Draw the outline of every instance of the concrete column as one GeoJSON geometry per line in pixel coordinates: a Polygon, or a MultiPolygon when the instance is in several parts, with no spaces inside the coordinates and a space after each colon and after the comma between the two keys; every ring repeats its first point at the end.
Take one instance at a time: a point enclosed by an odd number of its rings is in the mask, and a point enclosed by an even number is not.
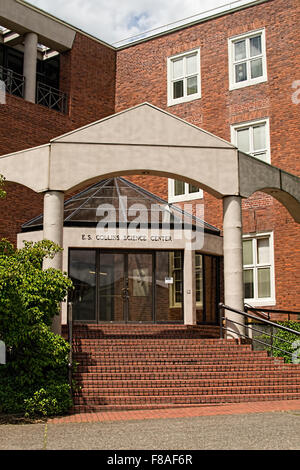
{"type": "Polygon", "coordinates": [[[183,284],[184,292],[184,324],[188,325],[192,325],[196,324],[196,300],[195,265],[195,252],[190,249],[186,248],[184,252],[184,280],[183,284]]]}
{"type": "MultiPolygon", "coordinates": [[[[243,271],[242,248],[242,222],[241,197],[237,196],[228,196],[223,198],[223,235],[224,257],[224,278],[225,304],[233,308],[244,311],[243,271]]],[[[234,331],[231,334],[227,333],[227,337],[237,337],[236,331],[244,334],[244,327],[230,323],[230,320],[244,324],[244,317],[233,312],[225,311],[225,315],[227,319],[227,327],[234,331]]]]}
{"type": "MultiPolygon", "coordinates": [[[[43,227],[43,238],[52,241],[62,247],[63,245],[63,223],[64,201],[64,193],[59,191],[47,191],[44,196],[44,204],[43,227]]],[[[59,252],[53,259],[47,258],[44,260],[43,269],[53,268],[62,270],[62,252],[59,252]]],[[[51,330],[57,334],[61,334],[61,315],[54,318],[51,330]]]]}
{"type": "Polygon", "coordinates": [[[37,56],[37,49],[38,37],[36,33],[30,32],[25,34],[24,39],[24,53],[23,74],[25,77],[25,94],[24,99],[34,103],[36,95],[36,78],[37,56]]]}

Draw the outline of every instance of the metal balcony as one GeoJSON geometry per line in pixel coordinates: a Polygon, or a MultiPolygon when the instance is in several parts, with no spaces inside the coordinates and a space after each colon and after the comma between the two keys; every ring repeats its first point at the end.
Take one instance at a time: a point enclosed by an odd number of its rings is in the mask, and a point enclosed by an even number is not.
{"type": "Polygon", "coordinates": [[[25,78],[23,75],[19,74],[8,68],[1,66],[0,67],[0,80],[4,82],[5,84],[5,91],[10,94],[20,97],[24,97],[25,82],[25,78]]]}
{"type": "Polygon", "coordinates": [[[61,91],[53,87],[47,85],[37,81],[36,94],[36,103],[65,114],[67,113],[67,95],[61,91]]]}

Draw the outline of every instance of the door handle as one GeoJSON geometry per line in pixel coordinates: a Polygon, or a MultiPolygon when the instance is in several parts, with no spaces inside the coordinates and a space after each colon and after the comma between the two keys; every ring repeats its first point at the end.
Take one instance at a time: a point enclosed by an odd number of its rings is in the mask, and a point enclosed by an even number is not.
{"type": "Polygon", "coordinates": [[[127,300],[129,297],[129,295],[128,288],[124,287],[126,288],[122,288],[121,291],[121,295],[123,299],[123,300],[127,300]]]}

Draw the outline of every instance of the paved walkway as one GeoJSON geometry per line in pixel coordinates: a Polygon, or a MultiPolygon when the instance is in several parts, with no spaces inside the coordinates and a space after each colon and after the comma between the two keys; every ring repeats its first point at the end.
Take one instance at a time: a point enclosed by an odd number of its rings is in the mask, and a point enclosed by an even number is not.
{"type": "Polygon", "coordinates": [[[120,451],[127,451],[126,455],[144,456],[141,451],[151,451],[145,458],[141,465],[135,465],[136,468],[145,468],[145,464],[162,450],[171,455],[173,450],[177,455],[180,450],[190,451],[201,450],[300,450],[300,401],[283,401],[279,402],[265,402],[215,406],[191,407],[143,411],[111,412],[77,415],[52,419],[42,423],[18,425],[8,424],[0,425],[0,450],[101,450],[97,461],[99,465],[110,463],[107,459],[120,455],[120,451]]]}
{"type": "Polygon", "coordinates": [[[57,424],[87,422],[98,422],[121,421],[153,419],[174,418],[184,418],[205,416],[224,415],[258,413],[281,411],[300,410],[300,400],[288,400],[286,401],[277,401],[240,403],[206,406],[208,405],[196,406],[191,406],[168,408],[145,410],[113,411],[106,411],[94,413],[84,413],[50,419],[49,418],[48,423],[57,424]]]}

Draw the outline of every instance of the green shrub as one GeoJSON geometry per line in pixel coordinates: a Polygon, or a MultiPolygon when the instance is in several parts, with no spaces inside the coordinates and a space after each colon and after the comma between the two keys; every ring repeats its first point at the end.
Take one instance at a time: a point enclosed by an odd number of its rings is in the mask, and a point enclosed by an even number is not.
{"type": "MultiPolygon", "coordinates": [[[[290,363],[294,362],[299,364],[300,360],[300,337],[294,334],[277,328],[274,332],[275,337],[273,339],[273,357],[284,357],[285,362],[290,363]],[[275,348],[280,348],[280,350],[275,348]]],[[[282,322],[277,322],[278,324],[300,332],[300,322],[290,321],[286,321],[282,322]]]]}
{"type": "Polygon", "coordinates": [[[52,268],[43,271],[42,266],[44,257],[53,257],[61,248],[49,241],[34,243],[27,242],[24,248],[17,250],[6,240],[1,240],[0,245],[0,337],[5,343],[7,347],[7,365],[0,365],[0,412],[46,415],[59,414],[66,412],[71,407],[71,393],[68,381],[68,366],[69,344],[60,336],[54,334],[51,330],[52,321],[55,315],[59,314],[60,303],[65,297],[72,284],[65,274],[52,268]]]}

